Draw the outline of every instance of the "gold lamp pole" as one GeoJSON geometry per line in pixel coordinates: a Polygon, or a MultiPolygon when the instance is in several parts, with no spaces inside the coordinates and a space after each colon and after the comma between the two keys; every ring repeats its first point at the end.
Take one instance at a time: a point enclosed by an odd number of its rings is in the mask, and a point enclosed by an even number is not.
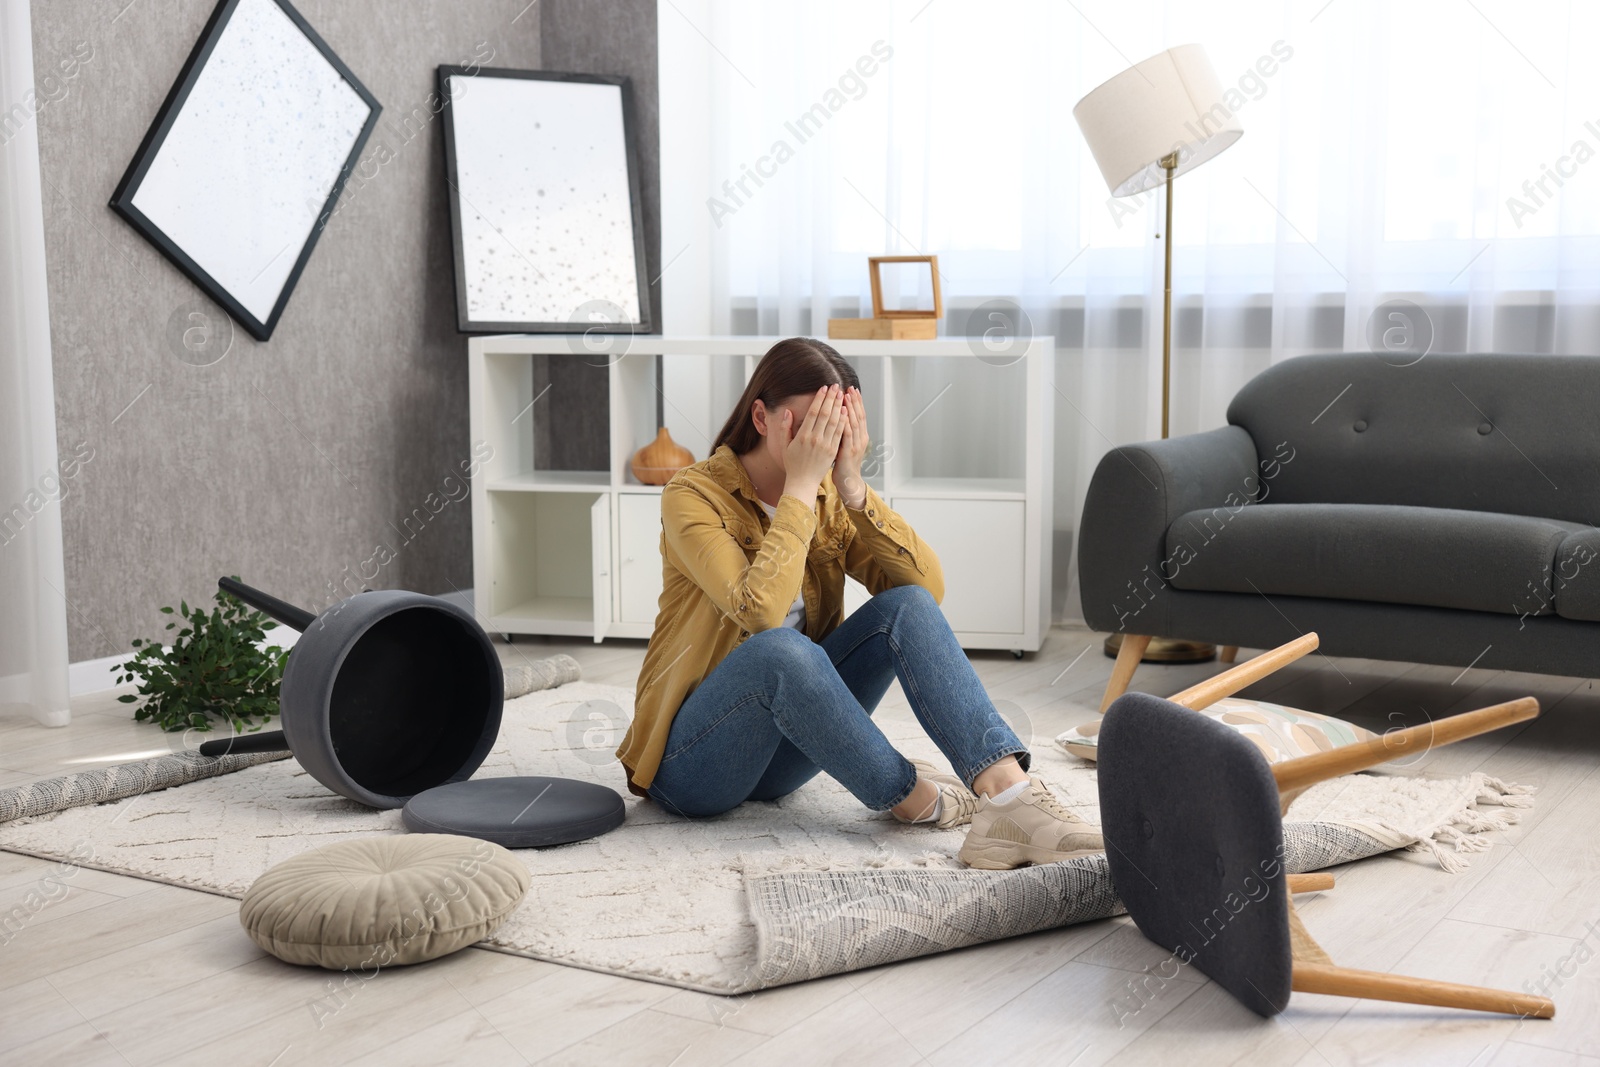
{"type": "MultiPolygon", "coordinates": [[[[1165,170],[1164,289],[1162,351],[1161,439],[1169,438],[1171,378],[1173,211],[1173,178],[1178,162],[1178,152],[1172,152],[1159,159],[1159,165],[1165,170]]],[[[1216,647],[1210,643],[1163,637],[1153,637],[1141,658],[1143,662],[1181,663],[1207,661],[1216,654],[1216,647]]],[[[1123,635],[1115,632],[1106,638],[1103,648],[1106,655],[1115,658],[1121,650],[1123,635]]]]}
{"type": "MultiPolygon", "coordinates": [[[[1164,299],[1163,304],[1161,438],[1169,437],[1170,416],[1172,325],[1173,180],[1178,174],[1194,168],[1232,144],[1242,133],[1242,127],[1222,102],[1223,90],[1200,45],[1182,45],[1146,59],[1100,85],[1075,106],[1074,114],[1114,198],[1127,196],[1165,185],[1164,299]]],[[[1196,662],[1213,658],[1217,649],[1208,643],[1153,636],[1141,658],[1147,662],[1196,662]]],[[[1115,632],[1103,642],[1106,654],[1115,658],[1121,650],[1123,634],[1115,632]]]]}
{"type": "Polygon", "coordinates": [[[1165,171],[1165,229],[1162,380],[1161,436],[1163,440],[1169,438],[1170,384],[1172,316],[1173,178],[1179,158],[1175,151],[1161,158],[1159,164],[1165,171]]]}

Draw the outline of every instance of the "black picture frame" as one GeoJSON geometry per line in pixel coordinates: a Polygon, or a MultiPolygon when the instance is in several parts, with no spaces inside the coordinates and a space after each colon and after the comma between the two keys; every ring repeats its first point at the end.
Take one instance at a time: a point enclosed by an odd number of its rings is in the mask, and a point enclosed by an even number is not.
{"type": "Polygon", "coordinates": [[[640,173],[636,137],[638,121],[629,77],[583,73],[442,65],[437,68],[437,89],[444,118],[445,173],[448,184],[453,238],[454,273],[459,333],[650,333],[653,328],[649,296],[640,173]],[[484,79],[518,79],[531,81],[581,83],[613,86],[619,89],[621,131],[626,161],[638,319],[634,322],[503,320],[473,319],[469,312],[469,266],[466,260],[458,163],[460,154],[449,80],[456,76],[484,79]]]}
{"type": "Polygon", "coordinates": [[[109,201],[109,207],[130,224],[259,342],[269,340],[354,168],[381,114],[382,105],[288,0],[251,0],[270,3],[280,9],[370,110],[331,185],[330,189],[266,319],[260,319],[162,229],[133,203],[176,120],[180,117],[203,70],[228,29],[241,0],[219,0],[195,45],[109,201]]]}

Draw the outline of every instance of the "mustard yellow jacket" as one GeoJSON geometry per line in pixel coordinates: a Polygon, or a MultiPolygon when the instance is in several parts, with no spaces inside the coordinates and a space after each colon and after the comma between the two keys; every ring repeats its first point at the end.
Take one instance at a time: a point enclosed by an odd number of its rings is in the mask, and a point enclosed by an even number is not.
{"type": "Polygon", "coordinates": [[[656,621],[637,683],[635,716],[616,754],[628,772],[630,790],[644,796],[660,764],[674,716],[683,701],[733,648],[755,632],[780,626],[798,592],[805,598],[804,633],[818,643],[842,622],[844,580],[847,573],[874,594],[907,583],[925,587],[938,602],[945,591],[937,554],[869,486],[861,510],[847,508],[829,477],[824,478],[813,509],[794,496],[782,496],[770,521],[742,464],[729,446],[721,445],[710,457],[675,473],[661,494],[663,585],[656,621]]]}

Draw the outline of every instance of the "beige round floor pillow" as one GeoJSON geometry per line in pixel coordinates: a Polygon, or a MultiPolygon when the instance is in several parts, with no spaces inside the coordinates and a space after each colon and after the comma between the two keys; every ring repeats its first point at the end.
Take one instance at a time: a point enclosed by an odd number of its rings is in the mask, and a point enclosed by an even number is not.
{"type": "Polygon", "coordinates": [[[267,952],[287,962],[336,969],[365,969],[422,962],[446,955],[481,940],[501,924],[525,894],[530,882],[529,871],[509,850],[486,841],[449,834],[406,834],[345,841],[305,852],[271,868],[257,879],[242,899],[240,921],[253,941],[267,952]]]}

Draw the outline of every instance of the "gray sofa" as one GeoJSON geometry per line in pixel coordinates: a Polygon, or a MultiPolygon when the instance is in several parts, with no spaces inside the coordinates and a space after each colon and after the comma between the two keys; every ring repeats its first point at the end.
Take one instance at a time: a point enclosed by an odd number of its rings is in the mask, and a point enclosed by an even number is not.
{"type": "Polygon", "coordinates": [[[1600,528],[1600,392],[1600,357],[1481,354],[1429,356],[1410,366],[1394,366],[1367,352],[1289,358],[1253,378],[1232,400],[1223,429],[1113,449],[1099,464],[1089,489],[1081,528],[1079,566],[1085,619],[1096,630],[1268,649],[1312,630],[1330,655],[1580,676],[1600,675],[1600,528]]]}

